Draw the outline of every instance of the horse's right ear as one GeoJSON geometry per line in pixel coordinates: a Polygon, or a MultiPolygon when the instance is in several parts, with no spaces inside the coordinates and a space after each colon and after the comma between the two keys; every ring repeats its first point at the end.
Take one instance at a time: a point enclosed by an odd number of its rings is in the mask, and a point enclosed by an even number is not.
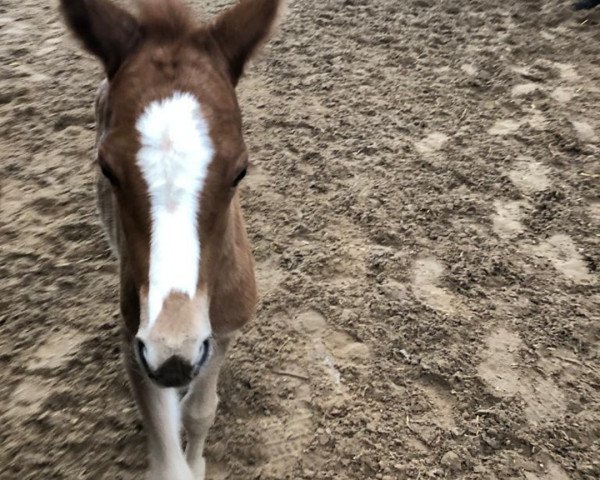
{"type": "Polygon", "coordinates": [[[140,38],[140,28],[138,22],[130,13],[107,0],[60,0],[60,7],[64,18],[69,28],[82,43],[86,49],[99,58],[103,64],[109,79],[113,77],[127,56],[137,44],[140,38]]]}

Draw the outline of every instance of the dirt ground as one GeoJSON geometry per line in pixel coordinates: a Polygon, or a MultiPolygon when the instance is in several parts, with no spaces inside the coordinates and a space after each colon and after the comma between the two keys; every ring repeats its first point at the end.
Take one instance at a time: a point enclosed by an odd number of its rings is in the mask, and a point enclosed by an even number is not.
{"type": "MultiPolygon", "coordinates": [[[[433,478],[557,480],[600,478],[600,11],[574,13],[563,0],[292,0],[281,33],[239,86],[249,148],[255,165],[243,189],[244,205],[256,257],[261,298],[256,320],[241,335],[222,374],[219,415],[208,442],[209,480],[288,479],[424,479],[433,478]]],[[[1,186],[0,271],[0,479],[141,479],[145,466],[145,438],[127,387],[118,352],[117,272],[96,217],[91,162],[94,133],[92,99],[102,73],[96,62],[78,49],[59,23],[55,2],[4,0],[0,3],[0,173],[1,186]]],[[[229,1],[211,1],[206,10],[212,13],[229,1]]]]}

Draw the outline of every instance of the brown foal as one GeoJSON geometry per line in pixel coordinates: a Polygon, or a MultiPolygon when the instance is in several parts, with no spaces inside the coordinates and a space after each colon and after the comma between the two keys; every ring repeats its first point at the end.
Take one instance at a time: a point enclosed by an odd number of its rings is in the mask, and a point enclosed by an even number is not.
{"type": "Polygon", "coordinates": [[[106,74],[96,97],[98,189],[98,206],[111,246],[120,262],[120,305],[125,327],[124,359],[129,378],[147,432],[149,453],[149,480],[196,480],[205,478],[204,444],[217,407],[217,377],[233,334],[251,318],[255,309],[256,295],[253,261],[243,221],[237,186],[246,173],[248,160],[241,129],[241,116],[234,90],[246,62],[269,35],[278,17],[282,0],[242,0],[208,23],[195,23],[187,7],[177,0],[141,0],[137,17],[107,0],[60,0],[66,23],[85,48],[101,60],[106,74]],[[183,452],[180,435],[181,425],[185,430],[188,444],[183,452]],[[181,401],[179,395],[182,388],[187,390],[181,401]]]}

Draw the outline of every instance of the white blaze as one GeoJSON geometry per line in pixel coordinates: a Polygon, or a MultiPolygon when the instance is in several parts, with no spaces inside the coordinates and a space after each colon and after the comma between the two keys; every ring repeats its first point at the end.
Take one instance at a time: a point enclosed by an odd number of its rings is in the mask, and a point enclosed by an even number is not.
{"type": "Polygon", "coordinates": [[[147,106],[136,124],[140,137],[141,147],[137,155],[137,163],[147,184],[151,208],[151,237],[148,302],[148,313],[150,326],[157,319],[167,296],[172,292],[180,292],[192,298],[197,288],[200,259],[200,244],[197,221],[201,193],[210,163],[213,157],[213,148],[209,135],[208,126],[202,114],[200,105],[194,96],[188,93],[176,93],[167,99],[153,102],[147,106]]]}

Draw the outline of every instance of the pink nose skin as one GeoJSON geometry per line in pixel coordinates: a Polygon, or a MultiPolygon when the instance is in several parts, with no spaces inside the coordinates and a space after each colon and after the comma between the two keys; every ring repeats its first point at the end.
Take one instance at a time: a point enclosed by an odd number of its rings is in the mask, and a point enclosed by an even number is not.
{"type": "Polygon", "coordinates": [[[208,359],[210,351],[210,343],[208,339],[203,342],[200,348],[199,360],[194,365],[177,355],[170,356],[162,365],[156,369],[152,369],[148,364],[145,354],[146,348],[142,340],[136,339],[136,349],[139,362],[150,379],[160,386],[167,388],[178,388],[187,386],[199,372],[201,368],[208,359]]]}

